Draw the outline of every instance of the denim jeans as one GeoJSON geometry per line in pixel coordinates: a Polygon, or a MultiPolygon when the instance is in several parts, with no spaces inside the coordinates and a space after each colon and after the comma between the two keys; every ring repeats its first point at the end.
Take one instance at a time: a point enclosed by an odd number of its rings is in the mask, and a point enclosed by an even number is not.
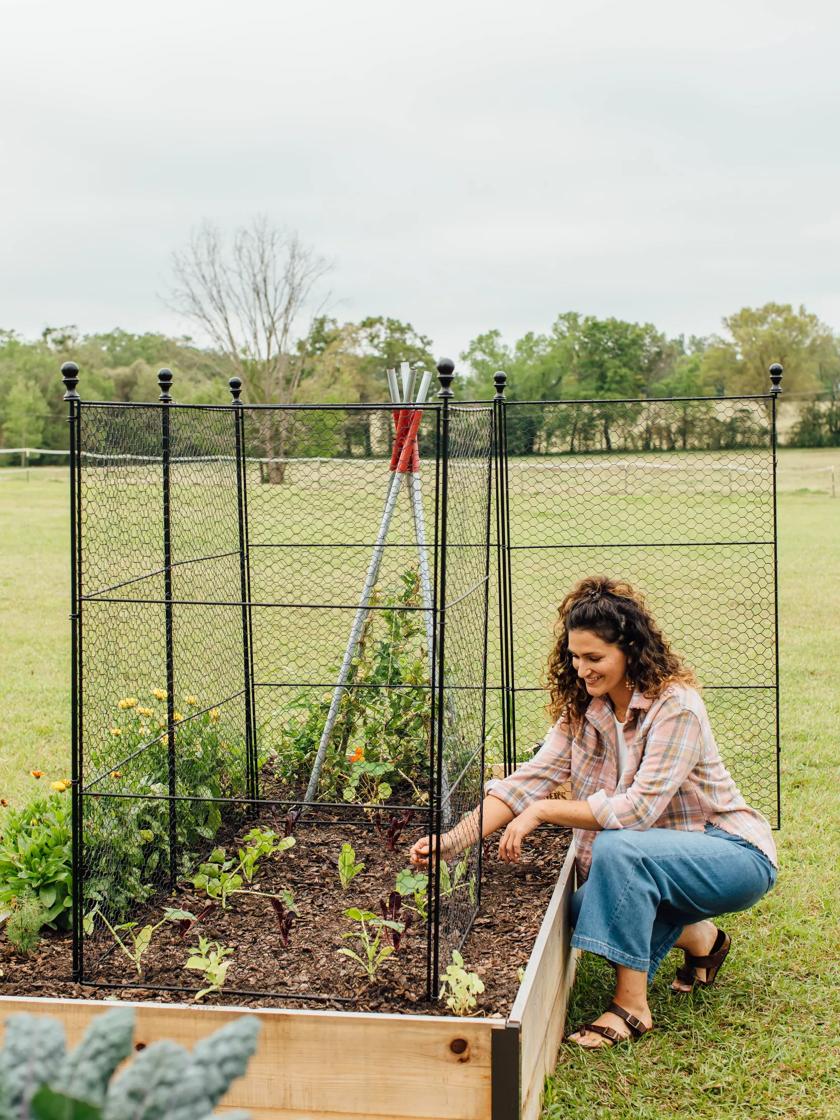
{"type": "Polygon", "coordinates": [[[589,878],[572,896],[573,946],[602,956],[614,963],[647,973],[651,981],[664,957],[674,945],[686,924],[751,907],[775,884],[777,871],[766,856],[747,841],[709,824],[703,832],[668,829],[632,830],[628,829],[602,830],[594,840],[589,878]]]}

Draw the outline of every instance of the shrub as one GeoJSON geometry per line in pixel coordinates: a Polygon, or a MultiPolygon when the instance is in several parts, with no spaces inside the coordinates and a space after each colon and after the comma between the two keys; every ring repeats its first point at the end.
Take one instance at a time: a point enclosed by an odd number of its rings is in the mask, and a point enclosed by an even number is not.
{"type": "Polygon", "coordinates": [[[33,899],[43,910],[43,924],[58,929],[69,928],[71,920],[72,894],[71,847],[71,801],[65,794],[56,792],[48,796],[36,798],[20,810],[8,809],[3,820],[0,847],[0,906],[12,908],[28,899],[33,899]]]}

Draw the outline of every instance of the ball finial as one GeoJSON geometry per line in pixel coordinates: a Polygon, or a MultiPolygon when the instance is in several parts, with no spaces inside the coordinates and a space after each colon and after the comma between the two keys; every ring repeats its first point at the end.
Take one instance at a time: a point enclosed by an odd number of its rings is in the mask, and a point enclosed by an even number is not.
{"type": "Polygon", "coordinates": [[[64,400],[76,400],[80,399],[76,388],[79,378],[79,368],[77,364],[71,361],[62,364],[61,369],[62,379],[65,387],[64,400]]]}
{"type": "Polygon", "coordinates": [[[437,397],[445,399],[451,398],[454,395],[452,391],[451,386],[454,376],[455,366],[453,360],[446,358],[442,358],[437,364],[438,377],[441,389],[437,397]]]}
{"type": "Polygon", "coordinates": [[[160,389],[159,401],[166,403],[171,402],[172,398],[170,393],[173,377],[172,371],[167,368],[161,368],[158,373],[158,382],[160,389]]]}
{"type": "Polygon", "coordinates": [[[242,379],[236,376],[234,376],[229,379],[229,387],[233,400],[234,404],[239,404],[243,403],[239,400],[242,389],[242,379]]]}
{"type": "Polygon", "coordinates": [[[494,399],[499,400],[504,399],[507,376],[504,371],[497,371],[494,375],[494,384],[496,391],[494,399]]]}
{"type": "Polygon", "coordinates": [[[781,387],[781,383],[783,375],[783,366],[779,363],[774,363],[769,367],[769,371],[771,382],[771,394],[776,395],[782,391],[781,387]]]}

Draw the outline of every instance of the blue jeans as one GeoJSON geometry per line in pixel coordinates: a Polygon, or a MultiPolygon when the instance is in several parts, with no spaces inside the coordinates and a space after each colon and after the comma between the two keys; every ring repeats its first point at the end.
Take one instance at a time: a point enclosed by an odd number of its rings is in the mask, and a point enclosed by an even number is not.
{"type": "Polygon", "coordinates": [[[632,830],[602,830],[594,840],[589,877],[571,898],[572,946],[601,955],[616,964],[647,972],[650,981],[687,924],[751,907],[775,884],[777,871],[766,856],[748,842],[708,823],[703,832],[668,829],[632,830]]]}

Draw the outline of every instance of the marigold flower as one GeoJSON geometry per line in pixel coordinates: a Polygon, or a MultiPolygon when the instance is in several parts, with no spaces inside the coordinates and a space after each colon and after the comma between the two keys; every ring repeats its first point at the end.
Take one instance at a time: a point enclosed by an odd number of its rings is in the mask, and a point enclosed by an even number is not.
{"type": "Polygon", "coordinates": [[[220,712],[218,708],[214,708],[210,710],[209,715],[212,722],[217,723],[220,718],[220,712]]]}
{"type": "Polygon", "coordinates": [[[3,798],[0,798],[0,806],[4,807],[8,807],[9,803],[7,799],[3,798]]]}
{"type": "Polygon", "coordinates": [[[130,697],[121,699],[118,703],[118,707],[122,710],[130,709],[137,706],[138,702],[137,698],[130,697]]]}
{"type": "Polygon", "coordinates": [[[51,783],[51,788],[56,791],[62,793],[69,787],[70,783],[64,780],[60,780],[51,783]]]}
{"type": "Polygon", "coordinates": [[[122,736],[122,730],[118,727],[115,726],[110,728],[110,732],[112,736],[117,737],[122,736]]]}
{"type": "Polygon", "coordinates": [[[36,779],[40,779],[43,775],[43,771],[39,770],[31,770],[30,772],[32,777],[36,779]]]}
{"type": "Polygon", "coordinates": [[[167,694],[165,690],[159,689],[155,689],[150,693],[155,699],[159,701],[163,701],[167,698],[167,694]]]}
{"type": "Polygon", "coordinates": [[[117,770],[113,770],[110,775],[112,778],[117,779],[121,777],[122,775],[121,771],[117,770]]]}
{"type": "Polygon", "coordinates": [[[186,703],[190,706],[198,706],[198,699],[193,695],[188,695],[186,698],[186,703]]]}
{"type": "Polygon", "coordinates": [[[184,718],[182,714],[178,711],[174,711],[173,716],[174,720],[180,722],[184,718]]]}
{"type": "Polygon", "coordinates": [[[364,752],[363,748],[359,746],[350,757],[350,763],[356,763],[364,759],[364,752]]]}
{"type": "Polygon", "coordinates": [[[137,714],[142,717],[147,718],[152,717],[154,713],[152,708],[144,707],[137,707],[137,714]]]}

